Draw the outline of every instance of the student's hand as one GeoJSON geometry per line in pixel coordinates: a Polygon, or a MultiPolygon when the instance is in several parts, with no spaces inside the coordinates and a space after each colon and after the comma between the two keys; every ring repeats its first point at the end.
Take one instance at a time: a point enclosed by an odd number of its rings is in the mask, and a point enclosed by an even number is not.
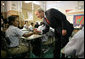
{"type": "Polygon", "coordinates": [[[40,34],[40,32],[36,30],[34,30],[34,34],[40,34]]]}
{"type": "Polygon", "coordinates": [[[63,29],[62,32],[62,36],[65,36],[67,33],[67,31],[63,29]]]}

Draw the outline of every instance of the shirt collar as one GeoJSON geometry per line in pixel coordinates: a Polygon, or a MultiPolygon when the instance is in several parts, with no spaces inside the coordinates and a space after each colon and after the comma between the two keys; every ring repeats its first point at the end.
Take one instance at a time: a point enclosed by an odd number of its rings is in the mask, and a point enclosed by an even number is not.
{"type": "Polygon", "coordinates": [[[47,18],[44,12],[44,18],[42,19],[47,18]]]}

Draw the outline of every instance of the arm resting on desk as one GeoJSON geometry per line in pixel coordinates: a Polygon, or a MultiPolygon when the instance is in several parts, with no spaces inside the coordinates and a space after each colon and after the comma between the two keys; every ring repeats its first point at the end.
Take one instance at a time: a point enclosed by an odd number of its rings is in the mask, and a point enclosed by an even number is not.
{"type": "Polygon", "coordinates": [[[34,32],[31,33],[23,34],[24,37],[28,37],[34,34],[34,32]]]}

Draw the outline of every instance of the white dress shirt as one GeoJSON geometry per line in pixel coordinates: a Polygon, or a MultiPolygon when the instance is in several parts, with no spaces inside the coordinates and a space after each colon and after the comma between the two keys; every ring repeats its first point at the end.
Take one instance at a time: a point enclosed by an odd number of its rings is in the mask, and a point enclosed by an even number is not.
{"type": "Polygon", "coordinates": [[[39,31],[41,31],[41,34],[45,28],[45,26],[43,25],[40,26],[36,29],[39,31]]]}

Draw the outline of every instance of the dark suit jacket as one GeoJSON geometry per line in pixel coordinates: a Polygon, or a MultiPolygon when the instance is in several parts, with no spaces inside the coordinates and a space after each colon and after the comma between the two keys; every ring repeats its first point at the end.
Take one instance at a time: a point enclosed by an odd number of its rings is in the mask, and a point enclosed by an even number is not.
{"type": "Polygon", "coordinates": [[[65,15],[59,11],[53,8],[48,10],[45,12],[45,14],[50,23],[49,25],[48,23],[49,26],[55,29],[55,35],[58,36],[56,37],[61,39],[62,37],[61,44],[62,42],[63,47],[68,41],[70,40],[68,40],[71,35],[71,34],[73,30],[74,29],[72,24],[70,24],[68,20],[67,20],[65,15]],[[67,34],[64,36],[62,36],[62,29],[63,29],[67,30],[67,34]]]}
{"type": "Polygon", "coordinates": [[[50,22],[50,24],[48,24],[50,27],[51,25],[51,27],[56,29],[59,34],[59,31],[62,36],[62,31],[60,30],[65,29],[66,29],[68,34],[66,35],[70,36],[73,30],[73,25],[68,22],[70,21],[67,20],[65,15],[56,9],[53,8],[48,10],[45,12],[45,14],[47,18],[50,22]]]}
{"type": "Polygon", "coordinates": [[[50,26],[48,24],[45,20],[44,18],[43,21],[45,24],[45,29],[43,30],[43,34],[46,34],[49,30],[50,26]]]}

